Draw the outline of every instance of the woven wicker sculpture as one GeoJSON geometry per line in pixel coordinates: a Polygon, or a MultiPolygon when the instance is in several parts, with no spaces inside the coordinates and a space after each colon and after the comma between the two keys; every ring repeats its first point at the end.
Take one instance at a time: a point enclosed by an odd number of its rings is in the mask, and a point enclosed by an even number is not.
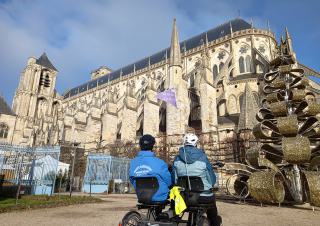
{"type": "Polygon", "coordinates": [[[254,127],[253,132],[256,138],[260,140],[260,145],[249,150],[246,155],[246,159],[248,164],[258,170],[250,175],[248,181],[248,186],[251,196],[261,203],[267,202],[272,203],[281,203],[286,200],[296,203],[310,202],[313,205],[320,206],[320,172],[317,171],[320,164],[320,120],[317,116],[320,112],[320,104],[313,101],[307,101],[305,98],[305,90],[308,85],[308,80],[304,75],[304,71],[298,68],[294,52],[292,50],[291,39],[287,31],[287,41],[281,40],[279,51],[279,56],[270,63],[269,71],[264,75],[263,82],[263,91],[264,99],[262,102],[262,106],[257,115],[258,124],[254,127]]]}

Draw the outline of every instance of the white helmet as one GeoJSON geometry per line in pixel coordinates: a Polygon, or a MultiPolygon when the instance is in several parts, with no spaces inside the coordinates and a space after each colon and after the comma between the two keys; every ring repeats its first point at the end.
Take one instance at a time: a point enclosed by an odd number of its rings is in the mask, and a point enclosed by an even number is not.
{"type": "Polygon", "coordinates": [[[189,133],[185,135],[183,139],[184,146],[185,145],[196,146],[197,142],[198,142],[198,138],[195,134],[189,133]]]}

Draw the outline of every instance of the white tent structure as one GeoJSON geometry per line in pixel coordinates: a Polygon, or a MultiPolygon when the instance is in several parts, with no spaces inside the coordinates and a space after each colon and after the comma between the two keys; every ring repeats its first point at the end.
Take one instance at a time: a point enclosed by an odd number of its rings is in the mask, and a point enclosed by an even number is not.
{"type": "Polygon", "coordinates": [[[49,155],[46,156],[35,161],[35,165],[33,174],[33,178],[38,180],[42,179],[46,180],[46,177],[54,176],[59,173],[60,169],[63,174],[66,170],[68,173],[69,169],[69,164],[64,163],[57,160],[51,156],[49,155]]]}

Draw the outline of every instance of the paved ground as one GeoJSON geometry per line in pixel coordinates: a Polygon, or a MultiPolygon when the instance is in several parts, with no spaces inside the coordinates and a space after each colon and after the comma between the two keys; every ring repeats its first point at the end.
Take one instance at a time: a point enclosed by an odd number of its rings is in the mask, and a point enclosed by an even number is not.
{"type": "MultiPolygon", "coordinates": [[[[44,225],[49,226],[57,225],[66,226],[117,226],[122,217],[130,208],[134,208],[136,200],[134,196],[130,195],[109,195],[102,198],[106,201],[98,204],[86,204],[74,206],[34,210],[19,212],[0,214],[0,225],[5,226],[40,226],[44,225]]],[[[219,211],[222,216],[224,222],[224,226],[270,226],[319,226],[320,224],[320,208],[313,212],[309,207],[305,206],[292,208],[286,207],[269,206],[261,207],[259,206],[235,203],[230,203],[218,201],[217,203],[219,211]]]]}

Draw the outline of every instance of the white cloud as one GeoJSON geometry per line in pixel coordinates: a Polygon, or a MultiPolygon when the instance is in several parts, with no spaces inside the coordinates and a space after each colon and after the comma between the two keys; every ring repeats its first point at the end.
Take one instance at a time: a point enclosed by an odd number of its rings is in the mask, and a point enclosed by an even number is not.
{"type": "MultiPolygon", "coordinates": [[[[71,88],[89,80],[91,71],[103,65],[116,69],[120,67],[133,62],[169,46],[173,18],[176,16],[181,39],[185,39],[211,28],[237,16],[239,7],[245,12],[254,0],[244,0],[235,7],[235,1],[228,1],[220,0],[216,1],[206,0],[201,1],[167,0],[119,0],[115,1],[99,0],[57,0],[53,1],[31,0],[13,0],[0,3],[0,46],[1,56],[0,63],[1,71],[0,75],[1,81],[0,91],[5,92],[6,99],[11,99],[17,86],[19,74],[25,66],[29,56],[40,56],[44,50],[55,67],[59,70],[57,88],[60,93],[68,88],[71,88]]],[[[261,24],[258,15],[253,19],[261,24]]]]}

